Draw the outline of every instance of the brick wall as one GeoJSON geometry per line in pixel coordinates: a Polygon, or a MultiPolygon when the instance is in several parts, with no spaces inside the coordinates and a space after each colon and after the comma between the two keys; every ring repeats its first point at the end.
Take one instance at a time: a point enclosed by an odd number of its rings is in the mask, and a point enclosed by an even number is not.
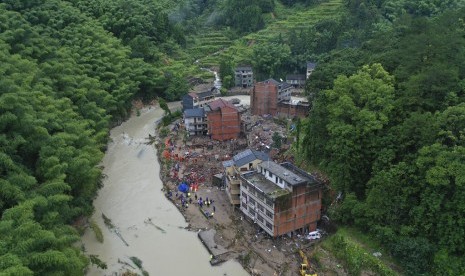
{"type": "Polygon", "coordinates": [[[274,229],[274,236],[278,236],[303,228],[307,228],[308,231],[312,231],[316,230],[316,225],[321,215],[321,199],[322,195],[321,190],[311,190],[304,185],[299,187],[294,187],[291,200],[291,207],[286,210],[278,210],[279,207],[275,206],[274,229]]]}
{"type": "Polygon", "coordinates": [[[277,115],[291,118],[294,117],[298,117],[303,118],[308,116],[309,112],[309,105],[307,104],[302,105],[302,104],[293,105],[288,103],[289,102],[281,102],[279,103],[278,104],[277,111],[277,115]]]}
{"type": "Polygon", "coordinates": [[[240,130],[241,125],[240,116],[237,110],[230,107],[226,106],[214,111],[210,111],[207,115],[209,133],[212,139],[221,141],[233,139],[237,139],[239,136],[241,129],[240,130]]]}
{"type": "Polygon", "coordinates": [[[277,106],[278,92],[278,88],[275,84],[267,83],[259,82],[261,83],[256,83],[254,87],[251,92],[251,111],[253,115],[262,115],[267,114],[276,115],[278,111],[277,106]]]}

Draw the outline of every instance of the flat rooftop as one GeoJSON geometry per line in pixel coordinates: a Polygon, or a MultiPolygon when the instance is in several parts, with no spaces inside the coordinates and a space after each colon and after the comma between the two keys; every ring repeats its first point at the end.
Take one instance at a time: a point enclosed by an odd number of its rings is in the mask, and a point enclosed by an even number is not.
{"type": "Polygon", "coordinates": [[[261,163],[258,165],[276,175],[280,178],[284,180],[288,183],[293,186],[302,184],[315,181],[311,177],[310,179],[309,175],[305,175],[295,170],[292,171],[284,167],[283,166],[272,161],[265,161],[261,163]]]}
{"type": "Polygon", "coordinates": [[[263,175],[259,172],[253,171],[254,172],[250,172],[243,174],[242,173],[242,177],[248,181],[256,188],[265,194],[270,198],[276,198],[284,194],[286,194],[290,193],[288,190],[280,188],[278,185],[269,180],[263,175]]]}

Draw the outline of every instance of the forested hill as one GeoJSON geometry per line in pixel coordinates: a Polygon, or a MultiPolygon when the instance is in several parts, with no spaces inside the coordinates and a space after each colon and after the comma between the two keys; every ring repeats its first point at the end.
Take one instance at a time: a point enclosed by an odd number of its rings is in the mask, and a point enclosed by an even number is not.
{"type": "Polygon", "coordinates": [[[132,99],[162,97],[168,100],[176,100],[189,89],[187,78],[199,74],[200,69],[192,64],[196,59],[209,55],[208,65],[220,66],[224,86],[232,85],[234,65],[252,64],[258,81],[271,77],[284,79],[286,74],[302,73],[308,60],[318,64],[305,89],[313,104],[310,116],[303,121],[299,147],[303,147],[308,160],[329,177],[333,190],[343,193],[343,200],[330,210],[330,218],[342,225],[352,225],[369,233],[381,242],[399,262],[406,274],[465,275],[465,176],[465,0],[175,0],[125,0],[103,1],[79,0],[0,0],[0,275],[82,275],[90,261],[105,267],[95,256],[85,256],[74,244],[79,238],[78,227],[70,227],[76,220],[93,212],[92,202],[103,178],[99,164],[108,141],[109,127],[127,118],[132,99]]]}
{"type": "MultiPolygon", "coordinates": [[[[151,93],[152,97],[160,94],[167,88],[162,81],[164,77],[151,56],[147,56],[148,62],[140,57],[139,49],[132,49],[124,43],[131,44],[131,37],[124,36],[123,27],[113,28],[83,12],[72,1],[46,0],[22,1],[11,0],[0,3],[0,215],[0,275],[82,275],[89,261],[74,244],[79,238],[77,230],[69,225],[79,217],[89,215],[93,211],[92,202],[101,183],[102,173],[98,166],[107,142],[110,124],[126,119],[134,95],[141,93],[151,93]]],[[[162,25],[167,29],[166,33],[156,38],[157,43],[177,43],[170,25],[161,14],[160,20],[152,23],[162,25]]]]}
{"type": "Polygon", "coordinates": [[[306,89],[313,94],[313,108],[306,123],[306,135],[303,143],[309,159],[330,177],[332,189],[343,194],[343,201],[330,210],[330,217],[343,225],[353,225],[370,234],[382,243],[403,267],[407,275],[464,275],[465,271],[465,123],[465,12],[462,1],[383,1],[371,4],[367,1],[348,1],[348,7],[364,30],[364,35],[349,47],[340,47],[321,56],[319,65],[306,89]],[[358,2],[364,2],[361,10],[358,2]]]}

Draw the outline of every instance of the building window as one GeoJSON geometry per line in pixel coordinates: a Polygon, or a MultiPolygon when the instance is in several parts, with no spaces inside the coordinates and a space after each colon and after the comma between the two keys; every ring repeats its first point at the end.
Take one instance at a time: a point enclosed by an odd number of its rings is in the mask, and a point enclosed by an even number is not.
{"type": "Polygon", "coordinates": [[[266,210],[266,214],[269,218],[273,218],[273,215],[270,211],[266,210]]]}
{"type": "Polygon", "coordinates": [[[273,207],[273,202],[271,200],[267,199],[266,200],[266,204],[271,207],[273,207]]]}
{"type": "Polygon", "coordinates": [[[247,210],[247,206],[246,202],[242,201],[241,205],[243,209],[247,210]]]}
{"type": "Polygon", "coordinates": [[[264,208],[263,205],[259,204],[257,204],[258,209],[262,212],[264,212],[264,208]]]}
{"type": "Polygon", "coordinates": [[[263,194],[259,193],[257,195],[260,200],[263,201],[264,201],[264,197],[263,194]]]}
{"type": "Polygon", "coordinates": [[[268,173],[269,177],[272,177],[273,176],[271,172],[269,171],[268,173]]]}
{"type": "Polygon", "coordinates": [[[249,203],[251,206],[255,206],[255,201],[251,196],[249,199],[249,203]]]}
{"type": "Polygon", "coordinates": [[[243,190],[242,192],[242,196],[247,200],[247,195],[243,190]]]}
{"type": "Polygon", "coordinates": [[[250,215],[254,217],[255,215],[255,211],[251,208],[249,208],[249,211],[250,215]]]}
{"type": "Polygon", "coordinates": [[[258,221],[260,221],[262,224],[264,222],[264,218],[260,215],[257,215],[258,221]]]}
{"type": "Polygon", "coordinates": [[[272,224],[270,222],[266,221],[266,227],[271,230],[272,230],[272,224]]]}

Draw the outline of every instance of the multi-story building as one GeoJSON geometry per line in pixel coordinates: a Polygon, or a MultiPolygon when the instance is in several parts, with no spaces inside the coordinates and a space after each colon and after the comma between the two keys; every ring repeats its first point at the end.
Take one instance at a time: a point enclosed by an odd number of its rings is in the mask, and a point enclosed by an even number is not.
{"type": "Polygon", "coordinates": [[[214,89],[198,93],[192,92],[187,94],[183,96],[182,100],[182,104],[183,110],[198,108],[202,108],[203,107],[210,102],[211,102],[215,100],[214,89]]]}
{"type": "Polygon", "coordinates": [[[209,103],[204,107],[207,114],[207,122],[208,134],[212,139],[221,141],[233,139],[237,139],[239,137],[241,130],[241,122],[240,115],[236,107],[232,104],[222,99],[218,99],[209,103]]]}
{"type": "Polygon", "coordinates": [[[249,171],[256,170],[258,164],[264,161],[269,160],[269,157],[266,153],[249,149],[247,149],[237,154],[231,159],[223,162],[224,174],[224,183],[226,187],[226,192],[230,201],[231,205],[240,205],[240,183],[239,174],[249,171]]]}
{"type": "Polygon", "coordinates": [[[286,83],[290,84],[291,85],[295,88],[303,88],[305,84],[306,78],[307,77],[303,74],[292,74],[286,76],[286,83]]]}
{"type": "Polygon", "coordinates": [[[251,92],[250,100],[251,104],[251,111],[253,115],[263,115],[267,114],[276,115],[278,111],[278,103],[282,101],[287,101],[291,100],[291,95],[292,85],[284,82],[280,83],[273,79],[269,79],[262,82],[257,82],[251,92]]]}
{"type": "Polygon", "coordinates": [[[195,108],[193,109],[188,109],[184,110],[183,115],[185,127],[186,131],[192,136],[193,135],[206,135],[207,133],[207,125],[206,116],[204,108],[195,108]]]}
{"type": "Polygon", "coordinates": [[[235,85],[240,87],[245,88],[253,86],[253,74],[252,67],[250,66],[240,66],[235,69],[235,85]]]}
{"type": "Polygon", "coordinates": [[[316,63],[311,62],[307,62],[307,67],[306,76],[307,80],[313,72],[316,67],[316,63]]]}
{"type": "Polygon", "coordinates": [[[240,190],[240,210],[273,238],[283,235],[291,235],[295,233],[304,233],[315,230],[321,215],[322,184],[311,175],[289,163],[278,164],[272,161],[264,161],[257,165],[256,171],[248,172],[238,175],[241,181],[240,190]]]}

